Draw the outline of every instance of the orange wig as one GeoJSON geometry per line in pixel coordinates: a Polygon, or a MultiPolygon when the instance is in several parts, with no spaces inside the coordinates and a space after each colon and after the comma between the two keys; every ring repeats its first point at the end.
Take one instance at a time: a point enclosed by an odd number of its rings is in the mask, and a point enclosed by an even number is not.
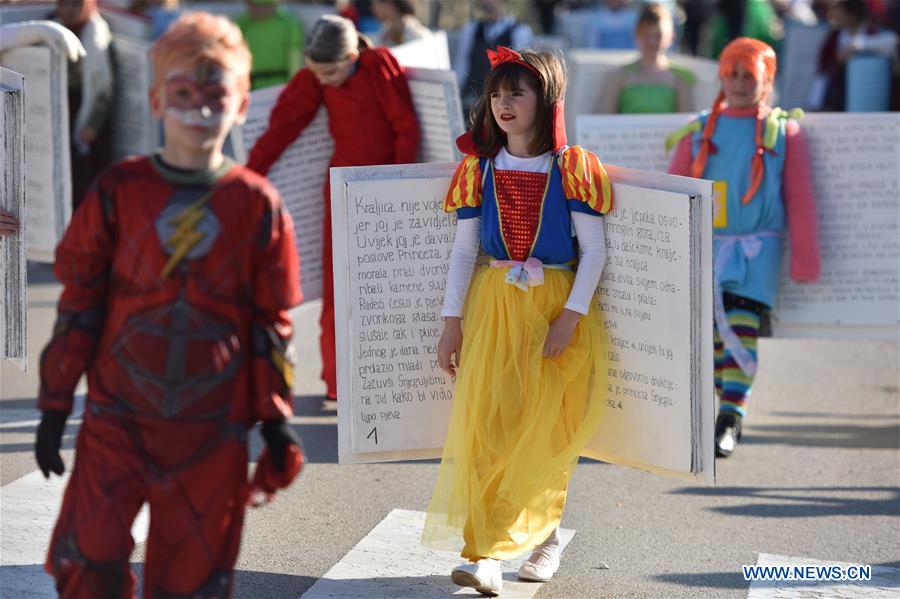
{"type": "MultiPolygon", "coordinates": [[[[742,66],[758,80],[768,85],[774,81],[777,65],[775,52],[768,44],[752,38],[742,37],[731,41],[722,51],[719,62],[719,77],[725,78],[733,75],[738,65],[742,66]]],[[[763,155],[765,151],[763,146],[765,99],[765,95],[757,108],[757,118],[755,132],[755,141],[757,150],[752,160],[750,185],[741,202],[747,204],[756,193],[763,179],[764,169],[763,155]]],[[[725,98],[724,91],[720,91],[713,103],[712,109],[703,132],[701,146],[692,164],[692,177],[701,178],[713,145],[711,140],[714,132],[717,119],[722,109],[722,104],[725,98]]]]}
{"type": "Polygon", "coordinates": [[[251,55],[243,39],[240,29],[226,18],[203,12],[187,12],[171,25],[167,30],[154,44],[150,51],[154,72],[154,88],[163,83],[166,73],[175,67],[190,68],[205,62],[211,62],[220,66],[236,76],[238,89],[242,92],[249,91],[250,84],[251,55]]]}

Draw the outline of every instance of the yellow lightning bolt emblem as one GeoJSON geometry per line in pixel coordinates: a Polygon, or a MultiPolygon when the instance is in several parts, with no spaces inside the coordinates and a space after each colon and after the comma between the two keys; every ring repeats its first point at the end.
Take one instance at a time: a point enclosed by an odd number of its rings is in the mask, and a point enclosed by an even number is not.
{"type": "Polygon", "coordinates": [[[208,192],[175,216],[170,220],[170,224],[175,225],[176,229],[166,243],[172,253],[160,276],[161,281],[166,279],[171,272],[196,245],[205,238],[205,233],[196,230],[196,226],[200,223],[206,213],[205,206],[212,194],[208,192]]]}

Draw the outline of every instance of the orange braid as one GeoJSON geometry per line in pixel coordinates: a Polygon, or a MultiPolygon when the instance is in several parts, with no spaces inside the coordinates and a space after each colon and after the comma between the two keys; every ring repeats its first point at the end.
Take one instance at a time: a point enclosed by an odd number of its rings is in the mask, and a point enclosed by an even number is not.
{"type": "Polygon", "coordinates": [[[755,132],[755,152],[752,160],[751,171],[751,180],[747,191],[741,201],[743,205],[749,203],[761,185],[764,173],[764,161],[763,159],[765,151],[763,144],[763,126],[765,122],[764,113],[766,108],[764,103],[760,102],[757,109],[755,132]]]}
{"type": "Polygon", "coordinates": [[[692,164],[691,171],[691,176],[695,178],[701,178],[707,162],[712,146],[712,137],[715,129],[715,125],[725,97],[724,91],[720,91],[713,103],[711,113],[708,118],[702,136],[702,141],[699,151],[692,164]]]}

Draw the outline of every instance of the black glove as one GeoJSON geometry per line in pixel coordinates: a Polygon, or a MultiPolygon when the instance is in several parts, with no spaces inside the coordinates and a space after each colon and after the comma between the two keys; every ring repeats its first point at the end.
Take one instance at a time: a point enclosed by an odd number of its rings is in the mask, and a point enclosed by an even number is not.
{"type": "Polygon", "coordinates": [[[302,448],[300,440],[294,431],[289,425],[285,419],[264,421],[261,428],[261,434],[265,441],[270,453],[272,464],[276,471],[281,472],[285,471],[285,459],[287,450],[290,445],[294,445],[302,448]]]}
{"type": "Polygon", "coordinates": [[[41,421],[37,430],[35,446],[35,454],[38,465],[45,478],[49,478],[50,472],[62,475],[66,470],[60,454],[61,442],[68,416],[66,412],[54,410],[44,410],[42,414],[41,421]]]}

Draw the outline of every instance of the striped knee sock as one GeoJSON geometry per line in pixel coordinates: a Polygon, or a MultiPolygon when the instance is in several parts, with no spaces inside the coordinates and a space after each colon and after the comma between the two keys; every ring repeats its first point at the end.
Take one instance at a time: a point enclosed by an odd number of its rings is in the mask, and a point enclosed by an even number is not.
{"type": "MultiPolygon", "coordinates": [[[[753,377],[745,374],[740,368],[729,350],[725,347],[716,329],[714,339],[714,344],[716,355],[714,359],[716,388],[720,396],[720,411],[737,413],[742,417],[746,415],[746,406],[752,389],[753,377]]],[[[748,350],[755,360],[757,359],[757,343],[761,319],[759,314],[754,311],[736,307],[727,310],[726,316],[730,325],[744,347],[748,350]]]]}

